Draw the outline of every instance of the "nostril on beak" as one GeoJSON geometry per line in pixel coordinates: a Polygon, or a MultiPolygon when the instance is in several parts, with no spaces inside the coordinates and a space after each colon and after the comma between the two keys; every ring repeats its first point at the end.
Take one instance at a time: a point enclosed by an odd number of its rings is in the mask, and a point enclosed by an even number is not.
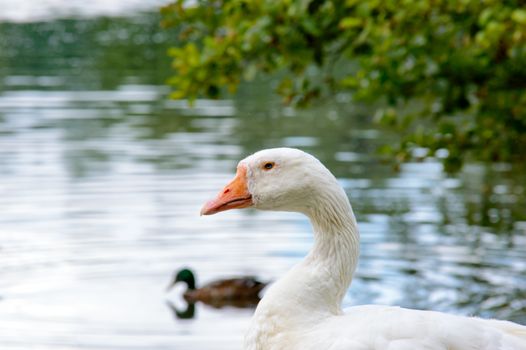
{"type": "Polygon", "coordinates": [[[226,194],[230,192],[230,188],[229,190],[228,188],[224,190],[223,193],[224,194],[226,194]]]}

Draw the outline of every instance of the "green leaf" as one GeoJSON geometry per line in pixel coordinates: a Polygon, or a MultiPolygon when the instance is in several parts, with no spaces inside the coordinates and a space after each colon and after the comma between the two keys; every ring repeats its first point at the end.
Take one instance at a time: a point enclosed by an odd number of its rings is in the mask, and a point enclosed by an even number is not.
{"type": "Polygon", "coordinates": [[[363,21],[361,18],[351,17],[345,17],[347,18],[343,18],[339,23],[339,28],[344,29],[354,28],[358,27],[362,25],[363,21]]]}
{"type": "Polygon", "coordinates": [[[520,24],[525,25],[526,23],[526,9],[517,9],[513,11],[511,17],[514,21],[520,24]]]}

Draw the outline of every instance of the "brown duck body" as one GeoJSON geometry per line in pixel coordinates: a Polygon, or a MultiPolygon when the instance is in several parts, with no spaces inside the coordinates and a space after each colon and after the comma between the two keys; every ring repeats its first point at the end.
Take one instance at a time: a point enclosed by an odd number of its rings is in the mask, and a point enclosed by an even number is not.
{"type": "Polygon", "coordinates": [[[204,302],[210,304],[221,303],[225,301],[239,301],[240,303],[253,301],[257,304],[259,300],[259,293],[266,285],[266,283],[261,282],[252,277],[245,277],[239,278],[226,279],[212,282],[200,288],[186,291],[183,296],[189,302],[194,303],[198,301],[204,302]]]}

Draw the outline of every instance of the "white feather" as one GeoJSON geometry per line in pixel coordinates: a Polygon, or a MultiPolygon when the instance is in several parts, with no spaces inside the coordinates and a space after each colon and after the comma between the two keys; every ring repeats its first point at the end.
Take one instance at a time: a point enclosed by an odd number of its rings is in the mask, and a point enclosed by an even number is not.
{"type": "Polygon", "coordinates": [[[255,207],[260,209],[294,211],[303,213],[309,217],[313,227],[315,242],[308,256],[270,288],[256,309],[251,325],[245,339],[245,350],[299,349],[362,350],[526,350],[526,327],[509,322],[457,316],[443,313],[384,306],[358,306],[347,309],[345,315],[341,308],[341,301],[351,282],[358,259],[359,233],[351,206],[345,193],[332,174],[315,158],[299,150],[283,148],[260,151],[240,162],[248,169],[248,186],[254,200],[255,207]],[[271,171],[262,166],[266,162],[275,162],[275,167],[271,171]]]}

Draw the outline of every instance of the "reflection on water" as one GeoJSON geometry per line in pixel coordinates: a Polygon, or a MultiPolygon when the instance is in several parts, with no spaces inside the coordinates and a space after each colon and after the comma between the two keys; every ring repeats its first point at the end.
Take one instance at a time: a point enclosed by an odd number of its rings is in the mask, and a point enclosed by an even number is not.
{"type": "Polygon", "coordinates": [[[79,0],[50,0],[30,1],[8,0],[1,0],[0,5],[2,9],[0,13],[0,21],[28,22],[33,21],[43,21],[55,18],[68,17],[118,16],[126,13],[135,12],[141,10],[150,10],[170,2],[169,0],[150,0],[146,2],[139,0],[115,0],[111,1],[101,0],[91,0],[88,7],[85,1],[79,0]]]}
{"type": "Polygon", "coordinates": [[[167,304],[170,309],[171,309],[176,320],[187,319],[191,319],[195,317],[195,303],[187,303],[186,306],[181,309],[180,309],[172,302],[167,300],[167,304]]]}
{"type": "Polygon", "coordinates": [[[1,349],[25,349],[37,346],[41,349],[181,349],[238,348],[252,310],[233,308],[218,309],[196,304],[193,319],[176,319],[166,301],[178,306],[177,296],[164,294],[165,288],[176,268],[186,264],[198,270],[201,282],[246,273],[269,281],[279,277],[305,254],[311,243],[309,223],[299,214],[237,211],[200,219],[199,207],[231,177],[237,160],[260,148],[281,145],[300,147],[315,154],[334,171],[349,194],[359,221],[362,237],[362,253],[358,272],[344,304],[382,303],[510,319],[526,324],[526,170],[518,166],[469,164],[460,175],[446,175],[437,161],[405,164],[398,174],[373,156],[377,144],[389,141],[389,135],[370,129],[368,109],[347,104],[344,97],[317,109],[300,112],[280,107],[265,91],[266,81],[244,86],[236,101],[198,101],[194,107],[164,99],[167,91],[160,83],[168,74],[164,51],[167,37],[158,33],[156,14],[126,19],[63,20],[41,24],[1,24],[0,57],[0,330],[1,349]]]}

